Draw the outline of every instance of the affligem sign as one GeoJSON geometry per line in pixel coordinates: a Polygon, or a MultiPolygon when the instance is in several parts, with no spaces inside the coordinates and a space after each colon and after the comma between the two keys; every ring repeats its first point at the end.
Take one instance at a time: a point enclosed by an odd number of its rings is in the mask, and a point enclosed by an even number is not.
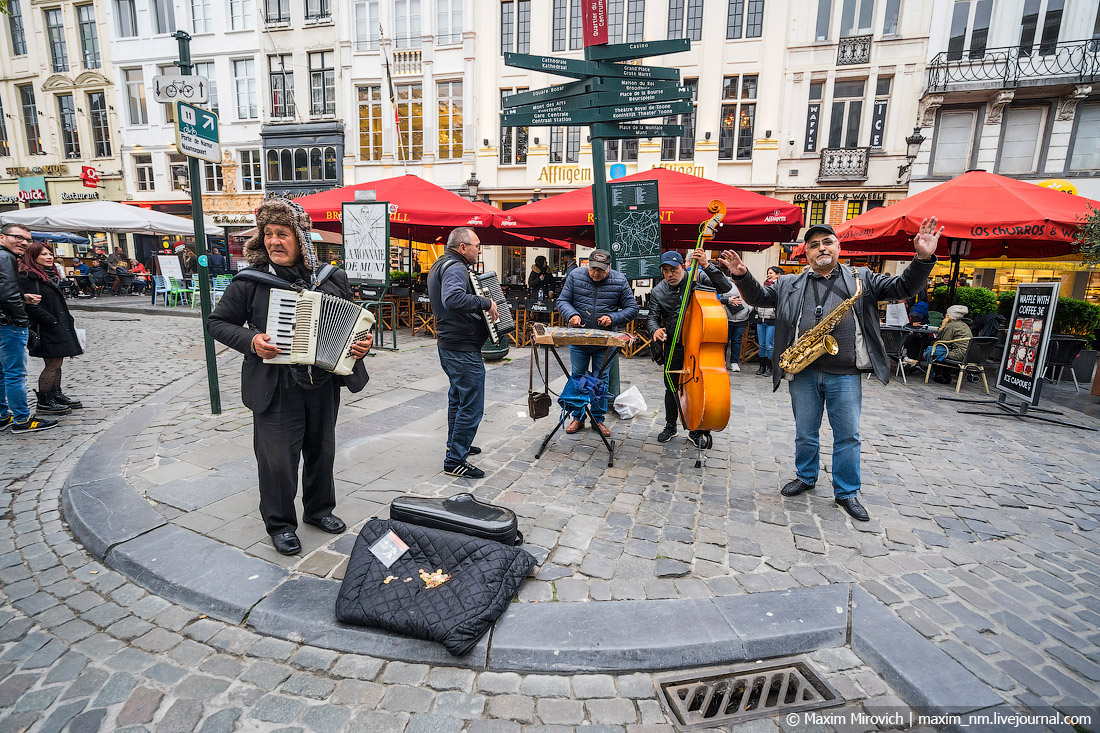
{"type": "Polygon", "coordinates": [[[44,176],[28,176],[18,178],[19,186],[18,198],[22,203],[49,203],[44,176]]]}
{"type": "Polygon", "coordinates": [[[1033,406],[1038,403],[1041,382],[1044,371],[1055,312],[1057,306],[1060,282],[1024,284],[1019,285],[1013,307],[1012,317],[1009,322],[1006,346],[997,375],[996,388],[1000,391],[1023,400],[1033,406]]]}

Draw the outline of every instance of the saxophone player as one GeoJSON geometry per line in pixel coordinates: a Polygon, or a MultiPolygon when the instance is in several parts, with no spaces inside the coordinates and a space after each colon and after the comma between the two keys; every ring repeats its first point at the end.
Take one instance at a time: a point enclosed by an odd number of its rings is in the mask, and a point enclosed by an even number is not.
{"type": "Polygon", "coordinates": [[[907,299],[921,289],[936,262],[935,250],[942,230],[935,217],[925,220],[913,240],[915,258],[901,275],[889,276],[839,265],[840,243],[832,227],[826,224],[811,225],[804,235],[809,266],[800,274],[783,276],[771,285],[761,287],[735,253],[727,262],[743,300],[756,307],[776,308],[775,347],[773,354],[773,389],[777,389],[782,378],[787,377],[796,426],[795,447],[796,476],[781,489],[782,496],[792,497],[815,488],[819,467],[819,432],[823,411],[827,411],[834,436],[832,479],[835,502],[857,521],[869,521],[869,515],[857,498],[860,487],[860,453],[861,373],[872,371],[885,386],[891,372],[879,328],[877,305],[878,301],[907,299]]]}

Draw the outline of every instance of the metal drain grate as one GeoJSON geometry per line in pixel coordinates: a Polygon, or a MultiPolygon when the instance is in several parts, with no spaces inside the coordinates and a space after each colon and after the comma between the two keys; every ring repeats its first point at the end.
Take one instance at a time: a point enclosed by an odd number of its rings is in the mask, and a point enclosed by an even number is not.
{"type": "Polygon", "coordinates": [[[780,664],[772,666],[750,665],[702,670],[687,678],[680,675],[657,680],[663,698],[680,729],[712,726],[726,722],[740,722],[763,717],[842,705],[845,700],[804,661],[783,659],[780,664]]]}

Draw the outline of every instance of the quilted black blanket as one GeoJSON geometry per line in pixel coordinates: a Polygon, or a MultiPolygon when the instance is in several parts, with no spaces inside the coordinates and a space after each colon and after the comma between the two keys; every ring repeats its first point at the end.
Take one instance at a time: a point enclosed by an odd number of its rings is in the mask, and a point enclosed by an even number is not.
{"type": "Polygon", "coordinates": [[[368,521],[356,540],[336,603],[336,617],[343,623],[374,627],[440,643],[453,655],[460,656],[469,652],[505,609],[536,560],[526,551],[494,541],[446,531],[377,518],[368,521]],[[387,569],[370,550],[370,546],[391,530],[408,545],[408,550],[387,569]],[[451,578],[436,587],[428,587],[420,574],[420,569],[432,574],[440,568],[451,578]]]}

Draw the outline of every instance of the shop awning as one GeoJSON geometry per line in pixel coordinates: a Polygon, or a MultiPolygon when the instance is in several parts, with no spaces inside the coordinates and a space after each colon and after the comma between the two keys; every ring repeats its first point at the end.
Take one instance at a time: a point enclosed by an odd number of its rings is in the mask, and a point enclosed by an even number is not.
{"type": "MultiPolygon", "coordinates": [[[[670,170],[658,168],[633,174],[617,181],[654,180],[658,181],[661,218],[661,236],[665,249],[681,249],[693,246],[697,238],[700,224],[710,218],[706,206],[712,199],[720,199],[727,205],[727,213],[722,226],[710,246],[714,248],[764,249],[776,242],[793,241],[802,225],[801,209],[792,203],[750,192],[725,184],[670,170]]],[[[507,231],[551,237],[592,245],[594,241],[592,187],[589,186],[505,211],[496,226],[507,231]]]]}
{"type": "Polygon", "coordinates": [[[971,260],[1005,256],[1015,258],[1038,258],[1062,256],[1077,251],[1075,237],[1078,226],[1093,208],[1100,208],[1100,202],[983,171],[970,171],[956,178],[887,206],[870,210],[836,227],[842,249],[857,249],[869,252],[901,251],[911,248],[911,241],[924,219],[935,216],[945,229],[936,255],[948,258],[953,240],[970,240],[970,251],[964,255],[971,260]]]}
{"type": "MultiPolygon", "coordinates": [[[[0,213],[0,222],[21,224],[34,230],[51,231],[86,231],[159,235],[194,235],[194,225],[193,220],[153,210],[111,201],[88,201],[39,207],[0,213]]],[[[208,217],[204,217],[204,229],[207,235],[222,235],[222,230],[208,217]]]]}

